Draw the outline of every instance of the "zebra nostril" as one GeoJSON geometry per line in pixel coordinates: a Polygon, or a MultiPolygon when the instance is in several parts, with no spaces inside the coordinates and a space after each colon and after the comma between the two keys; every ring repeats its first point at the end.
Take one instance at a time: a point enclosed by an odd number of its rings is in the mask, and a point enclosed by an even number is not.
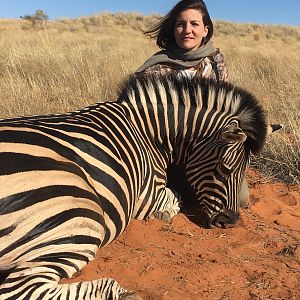
{"type": "Polygon", "coordinates": [[[232,210],[228,210],[230,211],[227,211],[231,220],[235,220],[234,221],[235,224],[238,220],[240,216],[240,213],[232,210]]]}

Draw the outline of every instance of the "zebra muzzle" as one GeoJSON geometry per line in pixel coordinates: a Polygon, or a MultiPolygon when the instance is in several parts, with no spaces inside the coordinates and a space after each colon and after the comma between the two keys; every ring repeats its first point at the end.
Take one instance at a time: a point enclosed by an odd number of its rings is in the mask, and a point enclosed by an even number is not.
{"type": "Polygon", "coordinates": [[[239,218],[239,212],[236,212],[232,210],[225,210],[221,212],[212,220],[211,219],[211,224],[213,227],[224,228],[228,228],[235,227],[235,225],[239,218]]]}

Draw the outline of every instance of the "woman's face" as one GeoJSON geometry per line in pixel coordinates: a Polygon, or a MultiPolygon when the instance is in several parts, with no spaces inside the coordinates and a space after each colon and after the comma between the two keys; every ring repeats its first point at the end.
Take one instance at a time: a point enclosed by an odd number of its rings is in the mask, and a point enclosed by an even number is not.
{"type": "Polygon", "coordinates": [[[200,11],[193,9],[188,9],[181,12],[178,16],[175,24],[174,33],[175,41],[179,47],[188,50],[193,50],[199,47],[204,36],[205,38],[208,32],[208,28],[204,24],[202,15],[200,11]]]}

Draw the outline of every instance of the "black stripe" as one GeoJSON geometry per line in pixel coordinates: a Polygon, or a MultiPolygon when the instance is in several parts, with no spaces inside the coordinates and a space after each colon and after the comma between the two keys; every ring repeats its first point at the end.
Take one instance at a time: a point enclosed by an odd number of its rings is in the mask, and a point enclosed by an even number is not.
{"type": "Polygon", "coordinates": [[[43,262],[48,264],[49,263],[56,263],[71,267],[74,268],[77,273],[80,269],[76,263],[74,263],[66,259],[61,258],[57,257],[53,258],[50,257],[43,259],[36,258],[30,261],[36,261],[43,262]]]}
{"type": "Polygon", "coordinates": [[[159,88],[157,84],[159,83],[156,81],[153,86],[154,86],[154,90],[156,95],[157,102],[156,106],[157,105],[158,123],[159,123],[158,126],[159,126],[158,131],[160,131],[160,135],[162,139],[163,142],[165,142],[165,139],[167,135],[166,132],[165,121],[166,117],[164,109],[162,109],[163,105],[163,103],[161,97],[159,88]]]}
{"type": "Polygon", "coordinates": [[[89,261],[89,259],[84,255],[76,253],[70,252],[60,252],[56,253],[51,253],[39,256],[29,261],[36,261],[55,262],[62,262],[68,259],[73,259],[81,261],[85,261],[87,264],[89,261]]]}
{"type": "MultiPolygon", "coordinates": [[[[4,299],[7,300],[16,300],[18,299],[26,293],[27,293],[26,297],[22,299],[30,300],[33,293],[36,289],[44,285],[46,283],[42,283],[36,282],[28,286],[24,287],[24,289],[20,289],[22,290],[16,294],[15,294],[12,296],[4,299]],[[29,293],[26,292],[30,291],[29,292],[29,293]]],[[[7,289],[1,289],[0,290],[1,295],[3,292],[3,290],[8,293],[15,290],[14,286],[11,287],[7,289]]]]}
{"type": "Polygon", "coordinates": [[[81,300],[83,300],[79,298],[80,294],[81,286],[82,286],[82,282],[78,282],[80,283],[77,283],[76,292],[75,299],[78,300],[76,299],[81,300]]]}
{"type": "MultiPolygon", "coordinates": [[[[21,282],[21,287],[24,283],[25,282],[21,280],[23,279],[26,280],[27,276],[31,280],[33,275],[22,275],[24,276],[12,277],[14,278],[10,277],[6,279],[5,278],[5,283],[10,284],[14,282],[21,282]]],[[[46,275],[42,274],[39,274],[38,277],[49,281],[54,281],[53,277],[46,275]]],[[[14,285],[14,290],[16,286],[17,285],[14,285]]],[[[9,274],[13,274],[13,272],[12,272],[9,274]]],[[[19,270],[18,271],[19,273],[19,270]]]]}
{"type": "Polygon", "coordinates": [[[79,167],[72,163],[67,162],[57,161],[51,158],[45,157],[40,157],[32,156],[29,154],[16,153],[6,152],[2,152],[0,155],[0,175],[8,175],[17,173],[21,172],[32,171],[37,170],[35,171],[56,170],[61,171],[65,171],[76,174],[81,177],[85,178],[85,177],[79,167]]]}
{"type": "Polygon", "coordinates": [[[44,297],[49,291],[49,289],[47,289],[39,295],[35,300],[41,300],[46,299],[44,297]]]}
{"type": "Polygon", "coordinates": [[[31,190],[12,195],[1,199],[0,204],[0,215],[8,214],[28,207],[33,205],[37,203],[40,203],[49,199],[57,197],[61,197],[68,196],[76,198],[83,198],[91,200],[97,203],[101,208],[101,203],[98,197],[92,193],[75,186],[63,185],[56,185],[50,186],[43,187],[33,190],[31,190]]]}
{"type": "MultiPolygon", "coordinates": [[[[4,228],[0,230],[0,238],[5,236],[9,234],[14,231],[14,229],[17,227],[13,225],[10,226],[5,228],[4,228]]],[[[1,213],[1,205],[0,207],[0,215],[1,213]]]]}
{"type": "MultiPolygon", "coordinates": [[[[86,244],[96,245],[99,247],[101,243],[100,237],[96,238],[91,236],[81,235],[73,235],[75,236],[71,236],[52,240],[48,241],[49,242],[39,243],[39,244],[27,249],[27,250],[15,258],[15,260],[17,260],[21,257],[37,249],[46,248],[47,250],[47,248],[51,249],[52,248],[48,246],[71,244],[69,245],[75,244],[73,245],[86,244]]],[[[91,251],[86,250],[90,255],[94,255],[95,254],[91,251]]]]}
{"type": "MultiPolygon", "coordinates": [[[[149,175],[145,178],[144,185],[146,185],[150,182],[153,182],[153,189],[152,191],[151,186],[148,188],[144,198],[144,200],[140,205],[140,207],[136,214],[137,219],[138,217],[138,216],[144,212],[144,213],[146,213],[145,216],[148,216],[150,211],[152,210],[157,200],[158,199],[153,198],[153,199],[150,197],[154,190],[155,190],[153,174],[149,175]],[[146,205],[150,203],[148,202],[151,202],[151,204],[148,209],[147,212],[145,212],[144,211],[146,205]]],[[[142,186],[141,190],[143,190],[146,188],[142,186]]]]}
{"type": "Polygon", "coordinates": [[[89,287],[87,284],[82,298],[78,300],[80,300],[85,299],[83,300],[87,299],[85,298],[88,292],[88,287],[89,287]]]}
{"type": "Polygon", "coordinates": [[[44,264],[46,265],[42,266],[49,269],[49,273],[53,273],[57,274],[62,278],[69,278],[69,275],[68,274],[63,267],[58,266],[54,265],[50,265],[44,264]]]}
{"type": "Polygon", "coordinates": [[[191,143],[192,139],[193,131],[194,133],[193,126],[193,122],[195,118],[196,108],[197,107],[193,106],[188,110],[188,116],[187,120],[186,125],[185,125],[187,129],[185,137],[185,140],[187,145],[191,143]]]}
{"type": "Polygon", "coordinates": [[[168,103],[167,108],[168,112],[167,113],[168,123],[169,129],[168,127],[169,135],[169,139],[171,144],[174,145],[175,143],[175,117],[174,106],[170,92],[170,89],[167,88],[166,90],[167,102],[168,103]]]}
{"type": "MultiPolygon", "coordinates": [[[[9,293],[12,289],[12,291],[17,289],[23,286],[27,283],[31,281],[37,280],[38,282],[42,281],[39,279],[46,279],[50,281],[55,281],[51,277],[40,274],[36,274],[32,275],[26,275],[28,276],[14,278],[10,280],[4,280],[6,281],[3,283],[8,283],[12,284],[15,282],[19,282],[8,288],[3,288],[1,289],[1,293],[9,293]]],[[[33,284],[29,286],[32,286],[36,283],[33,283],[33,284]]],[[[24,290],[23,291],[24,293],[24,290]]]]}

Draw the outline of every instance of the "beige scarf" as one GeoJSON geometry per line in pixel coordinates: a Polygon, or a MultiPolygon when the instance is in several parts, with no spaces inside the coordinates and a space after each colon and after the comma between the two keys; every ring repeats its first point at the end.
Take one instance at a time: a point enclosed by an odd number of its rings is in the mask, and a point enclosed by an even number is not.
{"type": "Polygon", "coordinates": [[[189,51],[179,48],[172,49],[168,50],[163,50],[156,53],[151,57],[139,68],[138,68],[136,72],[143,72],[148,68],[154,65],[159,64],[163,64],[171,66],[175,69],[179,69],[190,68],[198,65],[203,58],[208,56],[212,54],[213,50],[213,46],[211,41],[207,41],[209,42],[195,50],[191,50],[189,51]]]}

